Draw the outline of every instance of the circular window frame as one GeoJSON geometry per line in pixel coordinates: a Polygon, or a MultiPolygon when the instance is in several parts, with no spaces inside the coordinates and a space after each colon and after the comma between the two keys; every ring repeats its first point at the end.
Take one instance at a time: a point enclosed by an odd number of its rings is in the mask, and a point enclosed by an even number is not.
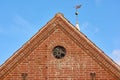
{"type": "Polygon", "coordinates": [[[55,46],[52,51],[53,56],[57,59],[61,59],[65,57],[66,53],[66,49],[62,46],[55,46]]]}

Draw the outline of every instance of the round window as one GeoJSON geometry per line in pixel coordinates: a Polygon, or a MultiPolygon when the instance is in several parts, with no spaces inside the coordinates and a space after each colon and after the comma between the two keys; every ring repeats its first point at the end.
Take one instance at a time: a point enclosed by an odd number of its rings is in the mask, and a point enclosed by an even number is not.
{"type": "Polygon", "coordinates": [[[66,54],[66,51],[64,47],[60,46],[56,46],[53,50],[53,54],[55,58],[59,59],[63,58],[66,54]]]}

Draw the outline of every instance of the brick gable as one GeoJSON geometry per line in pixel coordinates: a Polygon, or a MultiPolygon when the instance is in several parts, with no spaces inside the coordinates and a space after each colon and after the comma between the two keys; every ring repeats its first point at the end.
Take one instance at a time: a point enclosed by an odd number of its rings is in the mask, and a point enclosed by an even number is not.
{"type": "Polygon", "coordinates": [[[95,79],[100,80],[119,80],[120,78],[120,70],[118,65],[117,65],[97,47],[88,39],[64,18],[63,15],[59,14],[58,14],[36,34],[21,48],[10,58],[9,57],[8,61],[3,64],[0,69],[0,79],[3,80],[22,80],[22,78],[21,74],[23,73],[27,73],[26,80],[57,80],[55,79],[64,80],[90,80],[91,78],[91,73],[95,73],[95,79]],[[66,49],[66,53],[65,57],[61,59],[57,59],[53,56],[52,51],[55,46],[59,46],[57,45],[62,46],[66,49]]]}

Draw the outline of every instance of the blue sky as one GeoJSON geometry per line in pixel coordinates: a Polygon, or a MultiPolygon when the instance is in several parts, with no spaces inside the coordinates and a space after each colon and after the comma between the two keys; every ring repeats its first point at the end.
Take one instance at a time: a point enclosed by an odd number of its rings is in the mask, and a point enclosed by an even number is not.
{"type": "Polygon", "coordinates": [[[102,50],[111,58],[117,63],[120,65],[120,0],[58,0],[60,1],[56,0],[0,0],[0,65],[1,65],[11,56],[12,56],[15,51],[16,51],[26,42],[42,27],[51,19],[53,18],[55,14],[59,12],[63,13],[66,18],[74,25],[75,25],[75,11],[74,6],[80,4],[82,4],[82,6],[79,10],[79,23],[81,31],[82,32],[94,43],[102,50]]]}

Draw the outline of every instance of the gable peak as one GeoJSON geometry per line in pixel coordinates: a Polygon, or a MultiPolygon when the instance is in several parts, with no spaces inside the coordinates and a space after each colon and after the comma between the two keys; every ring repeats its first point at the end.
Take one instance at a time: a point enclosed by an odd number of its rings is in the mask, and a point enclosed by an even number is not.
{"type": "Polygon", "coordinates": [[[58,12],[55,16],[55,17],[59,17],[60,16],[65,17],[63,16],[65,15],[60,12],[58,12]]]}

